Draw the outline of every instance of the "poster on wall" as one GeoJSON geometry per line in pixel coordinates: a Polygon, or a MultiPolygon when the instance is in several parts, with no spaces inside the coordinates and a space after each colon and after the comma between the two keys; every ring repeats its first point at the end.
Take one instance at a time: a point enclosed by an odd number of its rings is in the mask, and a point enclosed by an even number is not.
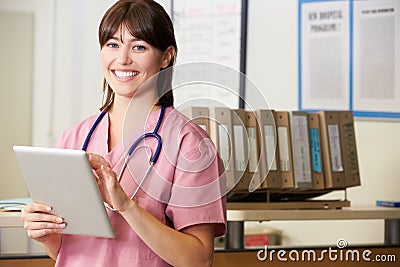
{"type": "Polygon", "coordinates": [[[301,38],[301,84],[302,92],[301,96],[302,108],[311,110],[323,107],[329,109],[346,109],[349,105],[349,50],[349,5],[347,1],[334,1],[330,2],[319,2],[307,3],[302,5],[301,38]]]}
{"type": "MultiPolygon", "coordinates": [[[[176,105],[183,105],[188,101],[192,99],[207,99],[207,105],[223,106],[227,106],[231,108],[238,108],[240,92],[240,71],[242,71],[241,60],[241,53],[245,53],[243,50],[242,41],[243,36],[242,28],[247,26],[243,23],[242,0],[172,0],[172,17],[174,25],[176,37],[179,48],[177,59],[177,69],[182,64],[201,62],[209,62],[223,65],[237,73],[233,78],[233,88],[228,89],[205,83],[188,85],[183,88],[178,88],[180,91],[176,94],[175,101],[176,105]]],[[[197,72],[202,70],[192,68],[197,72]]],[[[196,72],[194,77],[199,76],[196,72]]]]}
{"type": "Polygon", "coordinates": [[[353,109],[359,113],[364,112],[372,111],[383,116],[390,116],[392,112],[400,112],[400,0],[372,0],[370,1],[354,1],[354,21],[353,25],[354,31],[354,43],[353,47],[354,59],[353,83],[354,93],[353,109]]]}
{"type": "Polygon", "coordinates": [[[352,110],[357,117],[387,118],[400,118],[400,1],[396,0],[299,0],[299,110],[352,110]]]}

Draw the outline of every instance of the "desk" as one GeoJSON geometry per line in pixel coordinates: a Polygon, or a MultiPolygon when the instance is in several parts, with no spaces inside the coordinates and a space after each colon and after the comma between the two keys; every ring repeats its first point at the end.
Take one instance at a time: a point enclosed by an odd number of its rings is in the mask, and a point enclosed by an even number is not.
{"type": "Polygon", "coordinates": [[[0,212],[0,228],[12,228],[23,227],[23,223],[20,218],[21,214],[20,212],[0,212]]]}
{"type": "MultiPolygon", "coordinates": [[[[258,205],[252,205],[248,203],[244,205],[228,203],[227,218],[228,222],[228,226],[226,238],[226,249],[240,249],[244,248],[244,221],[260,221],[315,220],[347,220],[370,219],[381,219],[385,220],[385,239],[384,244],[389,245],[400,245],[400,208],[390,208],[371,206],[352,207],[339,209],[313,210],[267,210],[263,209],[258,205]]],[[[0,228],[14,227],[23,227],[19,212],[0,212],[0,228]]]]}
{"type": "MultiPolygon", "coordinates": [[[[241,267],[245,266],[258,267],[297,267],[301,266],[312,267],[319,267],[323,266],[336,267],[363,267],[367,266],[382,267],[398,267],[400,256],[400,247],[355,247],[350,249],[353,251],[360,251],[359,256],[365,250],[369,250],[374,253],[369,257],[373,259],[373,255],[391,255],[395,257],[396,261],[376,262],[367,262],[361,258],[359,261],[352,260],[344,261],[337,260],[331,261],[326,253],[322,260],[312,260],[292,261],[294,260],[280,261],[277,259],[276,254],[273,260],[260,261],[257,257],[258,250],[236,250],[232,251],[226,250],[215,250],[213,267],[241,267]]],[[[46,256],[17,255],[0,257],[0,267],[19,267],[23,266],[36,267],[54,267],[54,261],[46,256]]],[[[312,248],[317,254],[319,258],[322,250],[327,248],[312,248]]],[[[288,259],[288,254],[292,249],[285,249],[286,253],[284,258],[288,259]]],[[[302,250],[304,249],[295,249],[303,256],[302,250]]],[[[304,250],[310,251],[311,247],[304,250]]]]}
{"type": "Polygon", "coordinates": [[[36,267],[54,267],[55,263],[55,262],[46,255],[11,255],[7,256],[0,256],[0,267],[19,267],[23,266],[36,267]]]}
{"type": "Polygon", "coordinates": [[[262,205],[258,203],[250,204],[252,203],[228,203],[228,209],[227,214],[228,226],[226,238],[226,249],[242,249],[244,246],[244,221],[277,221],[300,220],[347,220],[370,219],[381,219],[385,220],[385,245],[400,245],[400,208],[391,208],[371,206],[358,206],[339,209],[334,209],[284,210],[268,210],[262,209],[262,205]]]}
{"type": "Polygon", "coordinates": [[[26,232],[23,228],[23,223],[20,218],[22,213],[18,212],[0,212],[0,256],[11,253],[43,253],[44,251],[41,246],[34,241],[27,237],[26,232]]]}

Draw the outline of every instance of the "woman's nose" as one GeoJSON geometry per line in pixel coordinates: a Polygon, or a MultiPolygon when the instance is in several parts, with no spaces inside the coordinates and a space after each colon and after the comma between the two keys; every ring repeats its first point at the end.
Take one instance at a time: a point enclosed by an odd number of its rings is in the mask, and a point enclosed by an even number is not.
{"type": "Polygon", "coordinates": [[[121,49],[119,54],[117,63],[120,65],[127,65],[131,64],[133,60],[132,59],[130,54],[129,53],[128,49],[121,49]]]}

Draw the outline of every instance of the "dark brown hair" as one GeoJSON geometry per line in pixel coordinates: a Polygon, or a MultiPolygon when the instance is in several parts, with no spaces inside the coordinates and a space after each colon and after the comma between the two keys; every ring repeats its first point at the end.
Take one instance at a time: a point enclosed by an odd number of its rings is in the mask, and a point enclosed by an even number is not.
{"type": "MultiPolygon", "coordinates": [[[[131,35],[148,43],[163,52],[172,45],[175,49],[175,56],[170,62],[167,68],[172,67],[175,61],[177,48],[172,21],[161,5],[151,0],[119,0],[111,7],[107,11],[103,17],[99,27],[99,31],[98,36],[101,49],[106,43],[117,31],[122,24],[126,26],[131,35]]],[[[163,104],[166,106],[173,106],[172,79],[172,70],[164,70],[158,78],[158,93],[159,99],[158,104],[163,104]]],[[[104,78],[103,85],[103,93],[107,93],[106,98],[100,110],[102,111],[111,107],[114,99],[114,93],[104,78]]]]}

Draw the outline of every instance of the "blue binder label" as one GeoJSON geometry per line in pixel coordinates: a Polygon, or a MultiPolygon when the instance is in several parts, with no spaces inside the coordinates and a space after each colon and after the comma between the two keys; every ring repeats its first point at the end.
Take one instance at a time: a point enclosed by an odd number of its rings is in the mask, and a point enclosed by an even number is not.
{"type": "Polygon", "coordinates": [[[322,167],[321,156],[320,143],[318,129],[316,128],[311,128],[310,131],[310,138],[311,154],[313,171],[320,173],[322,173],[322,167]]]}

